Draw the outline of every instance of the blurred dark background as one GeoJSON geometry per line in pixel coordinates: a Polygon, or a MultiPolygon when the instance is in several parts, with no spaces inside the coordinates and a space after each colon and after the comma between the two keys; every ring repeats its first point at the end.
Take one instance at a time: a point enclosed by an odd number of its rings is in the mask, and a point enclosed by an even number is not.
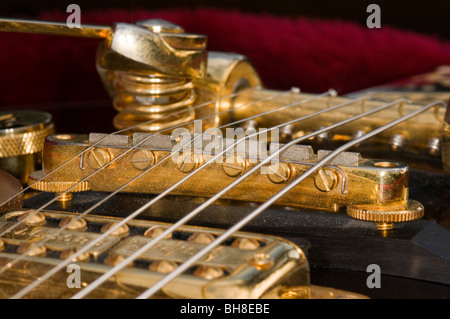
{"type": "Polygon", "coordinates": [[[159,0],[98,0],[94,1],[80,0],[60,0],[56,1],[46,0],[35,1],[31,0],[20,0],[14,1],[6,0],[0,6],[0,16],[7,17],[32,17],[43,11],[53,10],[64,11],[70,3],[79,4],[82,10],[99,9],[123,9],[130,12],[130,20],[133,20],[132,11],[140,9],[154,10],[172,8],[191,8],[202,7],[230,9],[251,13],[269,13],[282,16],[297,16],[332,19],[338,19],[355,22],[364,25],[369,14],[366,11],[367,6],[372,3],[378,4],[381,8],[381,19],[382,25],[389,25],[397,28],[419,32],[444,39],[450,39],[450,0],[411,0],[407,1],[377,0],[347,0],[343,1],[329,0],[306,1],[266,0],[249,0],[245,1],[239,0],[159,0]]]}

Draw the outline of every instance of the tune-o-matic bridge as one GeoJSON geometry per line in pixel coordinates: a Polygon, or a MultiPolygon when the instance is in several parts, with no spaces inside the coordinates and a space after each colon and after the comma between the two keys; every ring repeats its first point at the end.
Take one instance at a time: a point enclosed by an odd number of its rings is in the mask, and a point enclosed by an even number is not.
{"type": "MultiPolygon", "coordinates": [[[[37,171],[30,175],[29,182],[35,189],[52,192],[73,192],[89,190],[107,192],[113,192],[123,187],[124,183],[131,181],[122,191],[126,192],[160,194],[195,170],[199,170],[173,190],[170,194],[211,197],[233,182],[237,178],[260,163],[265,158],[260,155],[267,151],[265,143],[260,141],[242,141],[244,148],[239,151],[239,144],[231,148],[216,160],[205,166],[216,154],[208,150],[208,143],[203,140],[200,144],[200,148],[195,148],[195,137],[188,143],[173,141],[170,135],[155,135],[144,133],[135,133],[133,138],[125,135],[108,136],[103,134],[79,135],[54,135],[47,138],[45,143],[43,171],[37,171]],[[81,183],[75,184],[91,174],[89,178],[81,183]],[[63,170],[56,169],[67,162],[63,170]]],[[[418,203],[408,199],[408,166],[402,162],[370,159],[363,159],[358,152],[342,152],[331,162],[319,170],[278,200],[276,204],[286,206],[310,208],[336,212],[345,206],[352,217],[387,222],[414,220],[423,216],[423,207],[418,203]],[[378,211],[389,217],[384,220],[372,219],[367,215],[368,211],[378,211]]],[[[280,154],[278,159],[272,161],[227,192],[222,198],[252,202],[264,202],[327,155],[329,151],[319,150],[316,155],[310,146],[302,145],[293,145],[280,154]]],[[[227,139],[223,139],[220,146],[233,145],[227,139]]]]}

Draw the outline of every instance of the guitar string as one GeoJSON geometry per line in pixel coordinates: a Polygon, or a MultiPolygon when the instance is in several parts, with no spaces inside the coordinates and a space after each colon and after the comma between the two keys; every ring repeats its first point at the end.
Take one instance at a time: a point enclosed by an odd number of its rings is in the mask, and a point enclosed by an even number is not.
{"type": "Polygon", "coordinates": [[[197,261],[204,256],[234,233],[238,231],[254,218],[260,214],[266,209],[289,191],[300,183],[314,172],[337,156],[342,152],[373,136],[397,125],[400,123],[412,118],[436,105],[445,105],[441,102],[437,102],[429,104],[409,113],[363,135],[339,147],[326,156],[315,165],[300,176],[268,200],[262,204],[239,222],[234,225],[208,245],[186,261],[169,274],[165,276],[158,282],[137,297],[139,299],[145,299],[150,297],[172,280],[185,271],[197,261]]]}
{"type": "MultiPolygon", "coordinates": [[[[101,170],[105,168],[110,164],[114,162],[119,159],[127,153],[143,144],[150,138],[157,133],[152,133],[141,141],[132,147],[120,154],[108,163],[107,164],[93,171],[93,172],[59,194],[38,209],[37,209],[27,215],[30,217],[36,214],[43,209],[48,206],[59,198],[64,194],[68,192],[97,173],[101,170]]],[[[260,100],[250,102],[239,107],[245,107],[251,105],[252,103],[256,103],[275,98],[278,96],[291,93],[293,91],[288,91],[276,94],[260,100]]],[[[24,221],[19,221],[8,228],[4,230],[0,233],[0,239],[5,233],[9,232],[20,225],[24,221]]],[[[158,131],[159,133],[171,130],[175,128],[182,127],[188,124],[192,123],[196,120],[192,120],[192,121],[185,123],[177,125],[173,127],[158,131]]],[[[204,119],[214,117],[223,113],[231,112],[233,110],[231,109],[223,111],[206,116],[201,119],[204,119]]],[[[62,165],[64,165],[83,154],[89,149],[92,149],[92,145],[78,154],[74,156],[62,165]]],[[[99,144],[107,138],[112,135],[118,134],[116,131],[115,133],[108,135],[104,137],[94,144],[94,146],[99,144]]],[[[216,99],[214,101],[203,104],[200,106],[205,106],[212,103],[216,103],[216,99]]],[[[57,171],[55,170],[62,168],[59,166],[51,172],[57,171]]],[[[137,127],[144,124],[144,123],[135,126],[137,127]]],[[[117,132],[123,132],[123,130],[117,132]]],[[[125,130],[132,129],[129,128],[125,130]]]]}
{"type": "MultiPolygon", "coordinates": [[[[235,125],[247,121],[251,119],[269,114],[280,110],[285,108],[294,106],[314,100],[327,95],[332,95],[336,93],[331,90],[330,91],[305,99],[286,105],[255,115],[224,125],[214,129],[220,129],[224,128],[228,126],[235,125]]],[[[107,200],[122,190],[126,187],[131,183],[137,180],[146,173],[152,169],[160,164],[173,154],[169,154],[156,163],[152,166],[133,178],[133,179],[126,183],[110,194],[81,214],[76,216],[73,220],[78,220],[99,206],[107,200]]],[[[16,263],[22,259],[26,257],[27,252],[33,248],[31,247],[25,251],[18,257],[12,261],[3,266],[0,270],[0,274],[1,273],[10,268],[16,263]]],[[[34,242],[34,244],[42,244],[46,242],[55,236],[61,233],[69,225],[67,224],[60,228],[59,228],[57,232],[47,236],[42,240],[38,242],[34,242]]],[[[183,146],[192,142],[191,140],[172,152],[172,153],[176,152],[182,148],[183,146]]],[[[271,99],[281,95],[289,93],[288,92],[269,97],[271,99]]],[[[267,100],[267,98],[260,100],[254,102],[254,103],[259,102],[267,100]]],[[[111,232],[115,230],[117,228],[113,228],[111,232]]],[[[284,123],[279,126],[284,126],[284,123]]],[[[135,148],[138,144],[134,146],[135,148]]],[[[218,113],[214,114],[217,115],[218,113]]]]}
{"type": "MultiPolygon", "coordinates": [[[[245,225],[246,224],[241,225],[240,226],[241,222],[240,223],[235,225],[232,229],[236,228],[236,230],[232,231],[231,234],[233,233],[245,225]]],[[[145,294],[149,296],[153,293],[149,293],[147,289],[147,292],[146,292],[139,297],[141,298],[145,298],[145,294]]],[[[13,198],[9,199],[5,202],[1,204],[0,203],[0,207],[12,199],[13,198]]],[[[332,159],[333,158],[329,158],[328,160],[321,164],[323,165],[327,164],[325,163],[327,162],[332,159]]],[[[257,216],[256,215],[258,214],[265,209],[264,207],[260,212],[256,213],[252,218],[257,216]]],[[[101,143],[101,141],[98,141],[96,144],[91,146],[92,147],[101,143]]],[[[337,150],[332,153],[338,152],[334,155],[337,156],[339,153],[337,150]]],[[[270,205],[271,204],[264,203],[265,206],[266,204],[266,208],[270,205]]],[[[320,163],[318,163],[309,170],[311,170],[319,164],[320,163]]],[[[331,154],[321,160],[324,161],[327,157],[331,156],[331,154]]],[[[82,152],[81,154],[74,157],[75,158],[83,154],[82,152]]],[[[129,128],[123,131],[129,130],[132,128],[129,128]]],[[[49,176],[47,175],[43,177],[41,178],[43,179],[45,177],[49,176]]],[[[227,233],[230,232],[231,229],[227,231],[227,233]]],[[[364,135],[362,136],[365,137],[368,133],[364,135]]],[[[305,178],[307,178],[302,175],[303,179],[305,178]]],[[[253,211],[251,215],[255,214],[253,211]]],[[[249,220],[247,216],[248,221],[252,219],[250,218],[249,220]]],[[[193,263],[196,261],[195,260],[191,262],[193,263]]],[[[103,139],[103,140],[107,138],[107,136],[103,139]]],[[[279,192],[278,194],[273,197],[278,196],[279,192]]],[[[222,237],[226,234],[224,234],[220,237],[222,237]]],[[[36,181],[35,183],[39,182],[40,181],[36,181]]],[[[300,180],[297,184],[301,182],[300,180]]],[[[310,173],[309,173],[310,175],[313,171],[310,173]]],[[[292,183],[288,185],[290,186],[292,183]]],[[[295,185],[291,187],[291,188],[295,186],[295,185]]],[[[205,252],[205,253],[206,254],[208,251],[205,252]]],[[[259,210],[260,208],[256,209],[259,210]]],[[[347,142],[346,146],[348,144],[347,142]]],[[[61,166],[57,167],[60,168],[60,167],[61,166]]],[[[223,241],[225,239],[224,237],[223,241]]],[[[198,257],[201,258],[201,257],[202,256],[198,257]]],[[[142,125],[144,124],[139,124],[142,125]]],[[[29,188],[31,185],[28,187],[29,188]]]]}
{"type": "MultiPolygon", "coordinates": [[[[174,116],[185,112],[187,110],[183,109],[183,110],[168,114],[160,118],[151,120],[126,128],[108,134],[82,151],[78,154],[69,159],[65,162],[30,184],[14,195],[0,203],[0,207],[1,207],[18,196],[22,194],[31,188],[35,184],[40,182],[62,168],[69,164],[73,160],[81,156],[95,147],[99,145],[111,136],[117,135],[131,130],[136,129],[144,125],[148,125],[174,116]]],[[[248,88],[235,93],[202,103],[198,105],[190,107],[193,110],[213,104],[220,100],[228,98],[234,98],[248,91],[259,89],[256,87],[254,88],[248,88]]],[[[181,127],[194,122],[192,121],[180,124],[178,127],[181,127]]],[[[176,127],[172,127],[171,129],[176,127]]]]}
{"type": "MultiPolygon", "coordinates": [[[[286,94],[293,93],[293,90],[284,92],[278,93],[262,99],[253,101],[245,104],[238,108],[249,106],[256,103],[267,101],[286,94]]],[[[260,114],[266,114],[271,113],[289,106],[293,106],[329,94],[329,92],[327,92],[311,98],[302,100],[292,104],[293,105],[285,105],[260,114]]],[[[28,252],[33,248],[29,247],[26,251],[23,252],[21,256],[14,260],[6,264],[0,269],[0,273],[12,267],[16,263],[20,260],[24,258],[28,252]]],[[[125,151],[115,158],[114,160],[116,160],[130,151],[142,144],[152,136],[156,134],[150,134],[149,136],[125,151]]],[[[60,233],[69,226],[67,224],[62,227],[54,234],[48,236],[43,240],[46,242],[56,235],[60,233]]],[[[22,221],[14,224],[5,230],[0,234],[0,238],[6,233],[20,225],[22,221]]],[[[31,216],[37,213],[46,207],[56,199],[54,199],[47,203],[38,209],[33,211],[29,216],[31,216]]],[[[221,112],[212,114],[204,117],[199,120],[220,115],[224,113],[230,112],[230,110],[226,110],[221,112]]],[[[185,123],[181,125],[178,125],[172,128],[168,128],[160,131],[161,132],[167,131],[177,127],[185,126],[187,124],[185,123]]],[[[245,121],[249,119],[243,119],[226,125],[225,126],[233,125],[245,121]]],[[[155,166],[161,164],[159,163],[169,157],[166,157],[154,165],[144,172],[145,173],[147,172],[155,166]]],[[[91,208],[93,209],[87,211],[86,214],[94,209],[101,204],[101,203],[91,208]]],[[[73,219],[78,220],[83,217],[80,215],[73,219]]],[[[260,116],[259,114],[249,117],[254,118],[260,116]]],[[[92,176],[92,174],[84,178],[84,180],[92,176]]],[[[70,190],[67,188],[66,192],[70,190]]],[[[117,190],[114,194],[118,193],[117,190]]],[[[100,202],[107,201],[105,200],[100,202]]],[[[140,176],[144,174],[140,174],[140,176]]],[[[180,146],[183,147],[184,145],[180,146]]],[[[112,163],[113,161],[109,162],[112,163]]],[[[79,181],[82,182],[83,180],[79,181]]]]}
{"type": "MultiPolygon", "coordinates": [[[[243,175],[215,195],[197,208],[181,219],[134,253],[116,266],[100,277],[73,297],[74,298],[81,298],[107,280],[121,269],[126,266],[141,254],[168,235],[180,226],[184,224],[211,204],[221,196],[241,182],[243,180],[255,172],[261,167],[271,160],[275,156],[287,149],[289,147],[316,135],[326,132],[343,125],[391,106],[406,100],[400,100],[395,102],[389,103],[370,111],[350,118],[314,132],[296,139],[288,143],[243,175]]],[[[216,155],[216,157],[223,155],[227,150],[231,149],[246,138],[251,138],[250,135],[241,139],[223,151],[216,155]]],[[[149,203],[141,207],[138,211],[148,208],[153,202],[149,202],[149,203]]],[[[206,167],[207,162],[195,171],[197,172],[202,168],[206,167]]],[[[181,180],[171,188],[176,187],[184,181],[181,180]]],[[[161,193],[159,197],[154,199],[157,200],[166,194],[161,193]]],[[[127,223],[127,219],[120,222],[123,223],[127,223]]],[[[328,109],[320,111],[321,112],[330,111],[328,109]]],[[[131,214],[132,218],[135,217],[134,213],[131,214]]],[[[172,190],[168,189],[166,193],[170,192],[172,190]]],[[[314,113],[314,116],[316,116],[318,112],[314,113]]],[[[215,160],[213,157],[210,162],[215,160]]],[[[190,176],[185,177],[189,178],[190,176]]]]}
{"type": "MultiPolygon", "coordinates": [[[[114,226],[97,238],[97,241],[94,241],[80,249],[71,256],[71,258],[66,260],[65,263],[62,263],[57,268],[53,269],[51,274],[47,273],[46,275],[40,277],[40,279],[45,280],[49,277],[55,272],[64,267],[66,263],[76,258],[85,252],[94,245],[109,235],[119,227],[135,217],[151,205],[174,189],[178,185],[191,177],[195,173],[193,172],[182,180],[177,183],[177,185],[173,186],[155,198],[144,207],[133,213],[119,223],[114,226]]],[[[342,103],[340,107],[356,102],[364,99],[362,98],[356,100],[352,100],[345,103],[342,103]]],[[[323,113],[330,110],[327,109],[316,113],[323,113]]],[[[308,118],[314,115],[309,115],[302,118],[308,118]]],[[[204,167],[210,163],[206,163],[200,167],[204,167]]],[[[219,153],[216,157],[222,156],[219,153]]],[[[283,126],[286,124],[284,123],[279,126],[283,126]]],[[[210,160],[211,163],[214,159],[214,158],[210,160]]],[[[307,100],[318,98],[316,97],[307,100]]],[[[338,107],[337,106],[332,108],[334,109],[338,107]]],[[[334,92],[333,90],[328,92],[334,92]]],[[[255,133],[256,135],[261,133],[255,133]]],[[[326,94],[331,94],[329,93],[323,93],[326,94]]]]}

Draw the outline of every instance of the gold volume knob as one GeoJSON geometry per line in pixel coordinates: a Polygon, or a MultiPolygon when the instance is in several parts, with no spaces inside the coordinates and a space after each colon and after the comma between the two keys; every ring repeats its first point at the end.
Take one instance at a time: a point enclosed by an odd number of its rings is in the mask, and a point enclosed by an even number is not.
{"type": "Polygon", "coordinates": [[[8,172],[20,180],[24,185],[30,172],[34,171],[41,162],[41,153],[43,148],[45,137],[54,133],[54,126],[52,120],[52,116],[47,112],[28,110],[20,110],[22,111],[0,112],[0,168],[8,172]]]}
{"type": "Polygon", "coordinates": [[[400,222],[405,222],[419,219],[423,217],[424,213],[424,209],[423,205],[419,202],[414,200],[408,200],[406,207],[404,209],[394,210],[380,210],[373,207],[365,206],[347,206],[347,214],[353,218],[368,221],[377,222],[377,228],[381,230],[385,230],[392,229],[395,223],[400,222]]]}

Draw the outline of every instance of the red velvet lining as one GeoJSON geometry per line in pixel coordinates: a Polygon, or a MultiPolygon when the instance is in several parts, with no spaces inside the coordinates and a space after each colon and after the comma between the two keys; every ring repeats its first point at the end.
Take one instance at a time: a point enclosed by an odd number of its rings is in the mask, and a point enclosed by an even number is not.
{"type": "MultiPolygon", "coordinates": [[[[287,89],[293,86],[299,87],[306,92],[321,92],[333,87],[340,93],[347,93],[432,70],[437,66],[450,63],[450,43],[435,38],[384,26],[380,29],[371,29],[349,22],[301,18],[287,18],[270,15],[256,15],[214,9],[176,10],[126,12],[122,11],[82,12],[82,23],[110,25],[115,22],[130,22],[151,18],[162,18],[183,26],[187,32],[207,34],[209,50],[235,52],[247,55],[261,76],[266,87],[277,89],[287,89]]],[[[0,85],[0,106],[6,105],[88,100],[107,98],[95,69],[95,51],[100,40],[12,33],[0,33],[0,69],[2,74],[0,85]]],[[[40,20],[65,21],[67,13],[48,12],[42,14],[40,20]]]]}

